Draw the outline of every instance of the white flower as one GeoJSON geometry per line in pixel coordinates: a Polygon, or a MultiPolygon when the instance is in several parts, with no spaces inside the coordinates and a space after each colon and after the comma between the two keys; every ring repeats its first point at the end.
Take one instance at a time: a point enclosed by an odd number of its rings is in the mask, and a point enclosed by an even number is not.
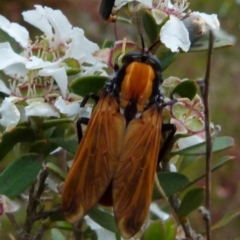
{"type": "Polygon", "coordinates": [[[60,10],[54,10],[48,7],[43,7],[37,4],[33,10],[23,12],[24,20],[43,31],[43,35],[36,38],[34,42],[30,41],[28,31],[16,23],[11,23],[4,17],[0,15],[0,28],[14,38],[22,47],[20,55],[14,51],[9,43],[0,43],[0,70],[3,70],[10,77],[9,82],[9,90],[2,80],[0,80],[0,91],[4,93],[21,99],[25,103],[21,105],[23,111],[19,112],[19,106],[13,106],[18,102],[13,102],[10,97],[3,101],[0,110],[1,116],[0,124],[8,129],[12,128],[20,121],[30,116],[53,117],[60,117],[60,112],[69,116],[81,114],[89,116],[89,111],[84,108],[80,108],[79,103],[80,98],[75,96],[74,98],[70,96],[68,86],[70,78],[67,71],[71,71],[71,79],[81,76],[99,74],[103,75],[107,73],[102,69],[107,66],[93,55],[99,49],[98,45],[90,41],[86,38],[82,29],[72,26],[60,10]]]}
{"type": "MultiPolygon", "coordinates": [[[[161,24],[168,16],[169,18],[160,31],[160,39],[162,43],[173,52],[178,52],[180,47],[185,52],[189,50],[193,36],[189,36],[189,30],[182,20],[189,18],[191,22],[196,22],[200,25],[197,34],[203,34],[206,29],[206,25],[212,29],[218,29],[220,24],[215,14],[209,15],[205,13],[194,12],[183,13],[188,8],[189,4],[187,0],[183,0],[175,1],[174,6],[170,0],[164,0],[166,1],[158,0],[154,0],[153,3],[152,13],[157,23],[157,24],[161,24]]],[[[189,27],[191,28],[191,23],[189,27]]]]}
{"type": "Polygon", "coordinates": [[[176,52],[179,51],[179,48],[186,52],[188,51],[191,43],[189,39],[189,34],[183,23],[176,17],[174,16],[170,16],[170,18],[162,28],[161,27],[160,36],[161,42],[165,44],[165,46],[171,50],[172,52],[176,52]]]}
{"type": "Polygon", "coordinates": [[[1,216],[6,213],[16,212],[19,208],[19,205],[15,202],[11,200],[6,196],[4,195],[0,195],[0,216],[1,216]]]}
{"type": "MultiPolygon", "coordinates": [[[[170,0],[150,0],[140,1],[140,0],[136,2],[138,2],[144,5],[146,8],[151,9],[152,14],[157,24],[162,24],[165,20],[166,22],[161,28],[159,35],[160,39],[163,44],[173,52],[177,52],[181,49],[186,52],[189,50],[192,40],[198,39],[197,37],[201,35],[207,30],[205,28],[218,29],[220,25],[216,14],[209,15],[205,13],[193,12],[183,13],[188,8],[189,4],[186,0],[176,0],[173,5],[170,0]],[[193,30],[190,28],[196,28],[198,32],[194,32],[197,36],[190,36],[189,32],[193,30]],[[184,22],[189,18],[188,25],[184,22]],[[195,25],[197,24],[200,26],[197,29],[195,25]],[[191,26],[192,23],[194,26],[191,26]]],[[[119,0],[117,6],[122,6],[128,2],[132,2],[134,0],[128,0],[127,2],[124,0],[119,0]]]]}
{"type": "Polygon", "coordinates": [[[1,29],[6,32],[18,42],[24,48],[26,48],[28,44],[29,34],[27,30],[23,27],[16,23],[10,23],[5,17],[0,15],[0,29],[1,29]]]}
{"type": "Polygon", "coordinates": [[[6,94],[10,94],[11,90],[10,92],[10,89],[8,89],[5,83],[1,80],[0,81],[0,92],[2,92],[6,94]]]}
{"type": "Polygon", "coordinates": [[[58,48],[60,44],[62,44],[66,45],[66,43],[72,35],[72,26],[67,19],[62,13],[60,10],[54,10],[48,7],[43,7],[39,5],[35,5],[36,10],[30,10],[22,13],[23,16],[25,21],[36,27],[46,34],[46,36],[50,45],[50,47],[57,48],[58,48]]]}
{"type": "Polygon", "coordinates": [[[9,131],[15,127],[18,123],[20,119],[20,113],[18,109],[15,105],[14,103],[17,101],[20,101],[21,99],[14,97],[6,97],[3,101],[1,106],[0,107],[0,116],[1,114],[0,124],[5,127],[7,131],[9,131]]]}
{"type": "Polygon", "coordinates": [[[40,101],[34,101],[29,104],[29,105],[25,107],[25,114],[27,117],[32,116],[36,116],[43,117],[41,116],[50,117],[55,117],[59,118],[60,116],[60,115],[56,108],[53,106],[47,103],[40,101]]]}
{"type": "Polygon", "coordinates": [[[55,107],[62,113],[67,115],[68,116],[79,115],[82,117],[90,118],[92,110],[92,108],[88,107],[80,107],[80,106],[79,102],[69,102],[65,101],[62,97],[60,97],[56,100],[55,105],[55,107]]]}

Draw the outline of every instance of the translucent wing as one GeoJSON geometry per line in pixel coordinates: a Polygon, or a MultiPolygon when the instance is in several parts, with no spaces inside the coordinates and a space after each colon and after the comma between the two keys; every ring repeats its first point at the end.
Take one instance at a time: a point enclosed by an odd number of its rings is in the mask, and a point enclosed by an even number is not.
{"type": "Polygon", "coordinates": [[[159,108],[150,108],[144,112],[141,118],[132,120],[127,127],[125,135],[122,149],[116,171],[113,180],[113,202],[114,212],[118,227],[123,237],[128,238],[132,237],[141,227],[144,222],[149,210],[149,206],[151,202],[154,180],[154,176],[156,169],[157,162],[160,146],[162,119],[162,110],[159,108]]]}
{"type": "Polygon", "coordinates": [[[62,208],[66,218],[70,222],[74,222],[80,219],[97,203],[108,187],[115,171],[120,151],[122,145],[124,132],[126,127],[125,120],[122,115],[118,111],[118,104],[115,98],[106,94],[102,94],[99,101],[89,122],[85,133],[76,153],[73,164],[69,172],[64,185],[62,196],[62,208]]]}

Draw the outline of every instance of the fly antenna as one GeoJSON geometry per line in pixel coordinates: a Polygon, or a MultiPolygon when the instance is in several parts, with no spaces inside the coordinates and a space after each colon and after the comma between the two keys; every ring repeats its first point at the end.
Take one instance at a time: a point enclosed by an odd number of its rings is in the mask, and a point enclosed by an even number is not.
{"type": "Polygon", "coordinates": [[[160,43],[160,40],[157,40],[155,43],[150,46],[147,52],[149,55],[149,51],[150,53],[152,49],[159,43],[160,43]]]}
{"type": "Polygon", "coordinates": [[[141,33],[139,33],[141,41],[142,49],[142,55],[143,57],[144,53],[145,46],[143,37],[141,33]]]}

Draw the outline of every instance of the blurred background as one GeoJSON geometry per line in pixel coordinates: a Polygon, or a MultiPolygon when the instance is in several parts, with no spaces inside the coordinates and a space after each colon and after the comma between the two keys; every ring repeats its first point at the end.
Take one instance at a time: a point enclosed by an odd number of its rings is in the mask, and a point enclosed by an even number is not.
{"type": "MultiPolygon", "coordinates": [[[[222,28],[235,39],[235,46],[230,48],[215,50],[213,56],[211,75],[210,97],[211,117],[213,123],[221,125],[222,129],[221,136],[233,136],[236,142],[235,147],[229,150],[223,155],[233,155],[237,158],[231,163],[214,173],[212,181],[213,187],[212,203],[213,213],[213,223],[220,219],[223,215],[232,210],[240,208],[240,162],[239,164],[240,153],[239,149],[240,143],[240,106],[240,45],[239,41],[240,35],[240,0],[190,0],[190,5],[189,9],[210,14],[215,12],[218,16],[222,28]]],[[[21,13],[26,10],[33,9],[35,4],[39,4],[43,6],[48,6],[55,9],[59,9],[65,14],[72,25],[83,28],[87,37],[92,41],[97,42],[100,46],[106,38],[114,40],[124,37],[131,38],[131,29],[121,30],[126,27],[119,23],[107,23],[100,18],[98,11],[101,0],[66,0],[62,1],[54,0],[34,0],[30,1],[24,0],[0,0],[0,14],[5,16],[12,22],[17,22],[27,27],[32,37],[36,36],[38,31],[23,21],[21,13]],[[130,34],[126,36],[124,33],[130,34]]],[[[206,63],[206,53],[191,53],[187,54],[180,54],[177,59],[164,73],[164,77],[173,76],[194,79],[204,76],[206,63]]],[[[240,217],[225,227],[213,232],[213,239],[222,239],[235,240],[240,239],[240,217]]],[[[199,232],[204,231],[202,223],[193,219],[194,228],[199,232]]],[[[0,233],[5,230],[0,227],[0,233]]],[[[199,171],[196,165],[196,175],[198,170],[199,171]]],[[[198,217],[193,214],[192,218],[198,217]]]]}

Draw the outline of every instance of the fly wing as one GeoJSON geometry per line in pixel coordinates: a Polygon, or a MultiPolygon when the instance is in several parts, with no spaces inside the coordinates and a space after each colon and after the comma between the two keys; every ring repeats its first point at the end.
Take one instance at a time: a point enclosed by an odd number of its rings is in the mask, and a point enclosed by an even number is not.
{"type": "Polygon", "coordinates": [[[113,202],[114,212],[118,227],[123,237],[128,238],[132,237],[141,227],[144,222],[149,210],[149,206],[151,202],[155,174],[160,146],[162,119],[162,110],[159,108],[150,108],[144,112],[141,118],[132,120],[129,124],[126,131],[118,165],[113,180],[113,202]]]}
{"type": "Polygon", "coordinates": [[[73,164],[68,174],[63,188],[62,199],[62,208],[66,218],[70,222],[74,222],[80,219],[97,203],[108,187],[111,181],[117,165],[118,158],[123,141],[123,137],[126,125],[125,120],[122,115],[118,111],[118,104],[115,98],[107,94],[102,94],[99,101],[89,122],[85,133],[76,153],[73,164]]]}

